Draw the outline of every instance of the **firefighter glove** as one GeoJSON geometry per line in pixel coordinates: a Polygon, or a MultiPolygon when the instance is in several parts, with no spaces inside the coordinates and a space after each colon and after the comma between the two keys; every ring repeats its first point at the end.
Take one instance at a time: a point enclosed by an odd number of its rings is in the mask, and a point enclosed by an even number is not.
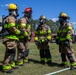
{"type": "Polygon", "coordinates": [[[56,44],[59,45],[60,43],[60,42],[57,38],[56,40],[56,44]]]}
{"type": "Polygon", "coordinates": [[[70,46],[70,41],[68,39],[65,41],[65,45],[70,46]]]}
{"type": "Polygon", "coordinates": [[[38,45],[40,43],[37,41],[35,41],[35,44],[38,45]]]}
{"type": "Polygon", "coordinates": [[[45,42],[47,43],[51,40],[46,39],[45,42]]]}
{"type": "Polygon", "coordinates": [[[24,35],[24,31],[22,30],[20,30],[20,35],[24,35]]]}

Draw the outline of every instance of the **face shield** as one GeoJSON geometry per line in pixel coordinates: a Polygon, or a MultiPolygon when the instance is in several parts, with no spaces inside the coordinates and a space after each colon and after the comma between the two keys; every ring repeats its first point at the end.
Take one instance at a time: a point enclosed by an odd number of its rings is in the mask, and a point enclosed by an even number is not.
{"type": "Polygon", "coordinates": [[[28,11],[24,12],[24,16],[30,18],[32,17],[32,13],[30,12],[26,12],[28,11]]]}
{"type": "Polygon", "coordinates": [[[39,22],[41,24],[45,24],[46,22],[46,20],[44,19],[40,19],[39,22]]]}
{"type": "Polygon", "coordinates": [[[14,16],[17,17],[19,16],[18,11],[19,10],[9,10],[9,14],[14,16]]]}
{"type": "Polygon", "coordinates": [[[63,18],[59,18],[59,21],[60,23],[64,21],[64,19],[63,18]]]}

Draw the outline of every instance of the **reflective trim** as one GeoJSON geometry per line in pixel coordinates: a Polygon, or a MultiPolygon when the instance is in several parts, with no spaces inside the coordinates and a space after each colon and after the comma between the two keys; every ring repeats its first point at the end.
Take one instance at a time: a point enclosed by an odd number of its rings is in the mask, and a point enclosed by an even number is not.
{"type": "Polygon", "coordinates": [[[29,41],[30,40],[30,36],[28,36],[29,41]]]}
{"type": "Polygon", "coordinates": [[[36,38],[33,40],[38,41],[39,40],[38,37],[34,37],[36,38]]]}
{"type": "Polygon", "coordinates": [[[60,38],[60,41],[62,41],[66,40],[66,38],[60,38]]]}
{"type": "Polygon", "coordinates": [[[72,27],[71,26],[67,27],[68,31],[69,29],[72,30],[72,27]]]}
{"type": "Polygon", "coordinates": [[[27,29],[28,27],[30,30],[31,26],[32,25],[27,25],[27,29]]]}
{"type": "Polygon", "coordinates": [[[5,36],[5,38],[17,40],[19,40],[17,36],[11,35],[9,36],[5,36]]]}
{"type": "Polygon", "coordinates": [[[19,27],[23,27],[22,26],[26,27],[26,24],[20,24],[19,27]]]}
{"type": "Polygon", "coordinates": [[[59,30],[59,32],[57,33],[67,32],[67,30],[59,30]]]}
{"type": "Polygon", "coordinates": [[[9,25],[8,23],[8,28],[13,27],[11,26],[15,26],[15,23],[10,23],[9,25]]]}
{"type": "Polygon", "coordinates": [[[28,63],[28,60],[26,59],[23,60],[24,63],[28,63]]]}
{"type": "Polygon", "coordinates": [[[51,36],[47,36],[46,39],[51,40],[51,36]]]}
{"type": "Polygon", "coordinates": [[[68,65],[70,63],[66,62],[62,62],[63,64],[68,65]]]}
{"type": "Polygon", "coordinates": [[[52,60],[52,58],[48,58],[47,61],[52,60]]]}
{"type": "Polygon", "coordinates": [[[69,35],[66,36],[67,39],[71,39],[72,37],[69,35]]]}
{"type": "Polygon", "coordinates": [[[23,63],[23,61],[19,62],[18,60],[16,63],[16,65],[22,65],[23,63]]]}
{"type": "Polygon", "coordinates": [[[76,62],[75,62],[70,65],[75,66],[76,66],[76,62]]]}
{"type": "Polygon", "coordinates": [[[40,34],[44,34],[44,32],[42,31],[40,31],[40,34]]]}
{"type": "Polygon", "coordinates": [[[8,25],[6,24],[4,24],[4,28],[8,28],[8,25]]]}
{"type": "Polygon", "coordinates": [[[44,38],[43,40],[42,38],[41,42],[45,42],[44,38]]]}
{"type": "Polygon", "coordinates": [[[67,30],[63,30],[62,32],[67,32],[67,30]]]}
{"type": "Polygon", "coordinates": [[[4,65],[2,66],[3,70],[10,70],[12,67],[9,65],[4,65]]]}
{"type": "Polygon", "coordinates": [[[10,64],[11,67],[15,67],[15,63],[14,62],[10,64]]]}
{"type": "Polygon", "coordinates": [[[50,34],[51,34],[51,30],[47,30],[47,33],[50,34]]]}
{"type": "Polygon", "coordinates": [[[28,32],[25,31],[24,34],[24,36],[28,36],[29,35],[28,32]]]}
{"type": "Polygon", "coordinates": [[[23,38],[25,37],[21,35],[20,37],[19,35],[19,38],[23,38]]]}
{"type": "Polygon", "coordinates": [[[16,32],[15,32],[17,35],[20,34],[20,30],[16,30],[16,32]]]}
{"type": "Polygon", "coordinates": [[[46,59],[44,58],[40,58],[41,61],[46,59]]]}
{"type": "Polygon", "coordinates": [[[56,36],[56,39],[59,39],[59,36],[56,36]]]}

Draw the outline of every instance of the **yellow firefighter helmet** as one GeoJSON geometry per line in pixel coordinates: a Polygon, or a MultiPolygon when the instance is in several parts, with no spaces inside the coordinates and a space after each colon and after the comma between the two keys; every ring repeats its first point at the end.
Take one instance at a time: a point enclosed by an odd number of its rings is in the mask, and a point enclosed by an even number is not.
{"type": "Polygon", "coordinates": [[[59,18],[63,18],[70,19],[70,18],[66,13],[62,12],[59,14],[59,18]]]}
{"type": "Polygon", "coordinates": [[[46,19],[46,17],[42,15],[41,15],[39,19],[46,19]]]}
{"type": "Polygon", "coordinates": [[[8,5],[8,10],[14,10],[18,9],[17,5],[13,3],[12,3],[8,5]]]}

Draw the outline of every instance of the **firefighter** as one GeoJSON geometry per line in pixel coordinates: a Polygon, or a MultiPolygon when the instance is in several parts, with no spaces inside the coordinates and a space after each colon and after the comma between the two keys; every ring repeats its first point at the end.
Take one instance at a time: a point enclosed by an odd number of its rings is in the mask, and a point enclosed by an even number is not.
{"type": "Polygon", "coordinates": [[[9,15],[5,17],[4,21],[3,30],[2,29],[3,33],[3,40],[2,40],[4,45],[5,45],[6,48],[5,55],[2,67],[3,72],[10,73],[14,72],[13,71],[13,68],[17,68],[15,66],[14,57],[15,59],[16,48],[17,44],[16,46],[16,41],[18,41],[19,40],[17,36],[18,35],[23,35],[24,33],[16,28],[17,26],[16,27],[17,24],[16,23],[18,15],[18,6],[16,4],[12,3],[8,5],[8,9],[7,9],[9,13],[9,15]]]}
{"type": "Polygon", "coordinates": [[[59,21],[60,25],[59,30],[56,37],[56,42],[59,46],[59,52],[61,53],[61,57],[62,61],[61,66],[68,66],[67,58],[70,62],[71,66],[70,70],[71,69],[75,69],[76,67],[75,68],[76,64],[76,60],[74,54],[74,50],[72,48],[72,28],[73,30],[72,24],[68,21],[70,18],[66,13],[62,12],[59,14],[59,21]]]}
{"type": "Polygon", "coordinates": [[[40,58],[40,62],[41,64],[45,64],[45,58],[47,60],[47,64],[50,65],[52,61],[52,57],[51,56],[49,47],[49,43],[51,39],[51,32],[50,28],[46,23],[46,17],[42,15],[41,15],[39,19],[40,23],[37,28],[35,34],[35,44],[36,44],[38,49],[39,49],[40,58]]]}
{"type": "Polygon", "coordinates": [[[18,50],[18,54],[17,65],[23,65],[23,63],[28,63],[29,47],[29,43],[31,32],[31,28],[30,21],[29,21],[31,18],[32,12],[32,8],[29,7],[25,8],[25,9],[23,13],[25,15],[19,19],[19,27],[18,25],[19,30],[22,30],[28,35],[24,36],[25,35],[19,36],[18,50]]]}

